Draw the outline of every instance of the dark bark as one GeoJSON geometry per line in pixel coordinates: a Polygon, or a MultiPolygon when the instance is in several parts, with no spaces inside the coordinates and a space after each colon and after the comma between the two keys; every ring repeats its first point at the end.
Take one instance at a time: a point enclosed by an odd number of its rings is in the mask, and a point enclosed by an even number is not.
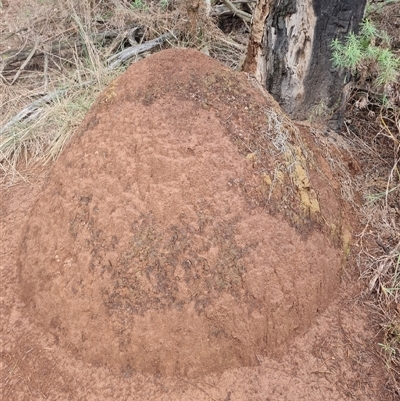
{"type": "Polygon", "coordinates": [[[333,69],[332,62],[331,42],[336,38],[342,38],[352,31],[357,32],[359,24],[363,16],[366,0],[259,0],[256,9],[267,11],[263,17],[264,21],[258,21],[253,17],[253,29],[256,31],[261,29],[255,25],[262,23],[264,28],[263,37],[256,40],[250,40],[247,58],[244,66],[245,70],[256,73],[258,77],[267,89],[293,118],[300,119],[307,119],[315,110],[324,111],[327,118],[333,128],[338,128],[341,124],[344,108],[344,89],[346,77],[343,73],[333,69]]]}

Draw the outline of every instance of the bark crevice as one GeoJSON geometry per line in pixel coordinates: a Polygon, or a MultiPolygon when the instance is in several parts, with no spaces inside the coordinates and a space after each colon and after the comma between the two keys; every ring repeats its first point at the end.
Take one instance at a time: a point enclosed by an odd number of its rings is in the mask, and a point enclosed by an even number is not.
{"type": "Polygon", "coordinates": [[[350,32],[357,32],[359,23],[362,19],[366,0],[258,0],[253,18],[252,31],[244,69],[255,74],[257,78],[292,117],[298,119],[308,119],[315,111],[330,122],[331,127],[337,129],[341,124],[344,112],[346,75],[332,67],[331,43],[336,38],[341,39],[350,32]]]}

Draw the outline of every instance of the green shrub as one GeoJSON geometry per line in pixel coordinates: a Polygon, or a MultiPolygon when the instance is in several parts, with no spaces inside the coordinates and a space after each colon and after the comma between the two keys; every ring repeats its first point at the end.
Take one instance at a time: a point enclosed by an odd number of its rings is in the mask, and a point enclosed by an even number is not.
{"type": "Polygon", "coordinates": [[[390,49],[390,37],[386,32],[378,30],[374,24],[369,19],[365,19],[361,26],[359,34],[350,33],[343,42],[336,39],[332,42],[333,60],[334,67],[344,70],[348,70],[354,75],[358,73],[363,80],[371,80],[377,86],[385,86],[395,83],[400,75],[400,59],[390,49]]]}
{"type": "Polygon", "coordinates": [[[148,6],[146,4],[144,0],[133,0],[135,1],[131,1],[130,5],[131,9],[135,10],[139,10],[146,11],[148,10],[148,6]]]}

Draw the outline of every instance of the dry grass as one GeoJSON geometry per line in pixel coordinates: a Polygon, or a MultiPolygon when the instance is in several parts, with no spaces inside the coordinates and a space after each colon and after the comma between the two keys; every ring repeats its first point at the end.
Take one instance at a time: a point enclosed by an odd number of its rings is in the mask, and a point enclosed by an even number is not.
{"type": "Polygon", "coordinates": [[[53,2],[27,2],[20,8],[10,11],[19,25],[15,32],[19,31],[18,38],[11,35],[2,40],[1,45],[10,48],[2,53],[2,73],[1,90],[3,98],[2,121],[0,140],[0,166],[5,180],[10,183],[21,177],[17,168],[37,162],[47,163],[57,157],[90,106],[95,96],[113,77],[106,70],[101,61],[102,55],[94,40],[92,18],[89,9],[68,0],[63,8],[53,2]],[[6,124],[24,109],[23,117],[15,124],[6,124]],[[19,55],[24,55],[20,61],[19,55]]]}
{"type": "MultiPolygon", "coordinates": [[[[212,19],[203,17],[202,10],[192,18],[184,0],[159,1],[141,0],[78,1],[22,0],[8,5],[3,11],[6,28],[0,39],[0,88],[2,108],[0,118],[0,164],[3,180],[10,184],[21,178],[20,171],[27,165],[55,160],[79,124],[98,93],[117,75],[121,73],[128,65],[121,66],[118,71],[110,71],[107,65],[107,58],[130,46],[146,42],[168,32],[171,38],[165,46],[194,47],[208,53],[233,68],[238,66],[246,46],[220,30],[212,19]]],[[[140,58],[136,57],[130,63],[140,58]]]]}
{"type": "MultiPolygon", "coordinates": [[[[400,81],[389,88],[387,106],[380,98],[380,94],[367,88],[357,88],[348,103],[347,138],[356,156],[360,160],[363,171],[354,185],[354,190],[362,195],[364,201],[359,216],[364,228],[359,235],[359,249],[358,262],[361,276],[365,281],[366,292],[372,299],[373,304],[378,313],[378,319],[381,329],[381,338],[380,345],[381,355],[387,367],[391,378],[390,388],[395,395],[400,397],[400,81]]],[[[400,0],[388,0],[384,2],[371,0],[367,9],[368,16],[379,29],[389,33],[392,45],[392,50],[399,58],[400,54],[398,47],[400,36],[398,21],[400,13],[400,0]]]]}
{"type": "Polygon", "coordinates": [[[351,125],[347,126],[349,135],[348,140],[361,163],[363,170],[355,184],[355,191],[363,195],[364,203],[359,212],[359,216],[364,226],[362,231],[359,235],[359,250],[358,261],[361,278],[365,279],[367,296],[372,296],[374,305],[378,312],[378,320],[381,327],[381,336],[380,347],[382,356],[392,378],[391,385],[395,394],[400,394],[400,109],[386,109],[372,104],[364,110],[350,108],[349,115],[352,119],[351,125]]]}

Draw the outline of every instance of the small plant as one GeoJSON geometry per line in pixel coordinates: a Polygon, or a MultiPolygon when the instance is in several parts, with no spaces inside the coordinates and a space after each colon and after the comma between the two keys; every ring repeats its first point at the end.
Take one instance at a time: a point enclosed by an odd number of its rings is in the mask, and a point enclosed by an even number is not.
{"type": "Polygon", "coordinates": [[[350,33],[343,42],[336,39],[332,42],[333,58],[333,65],[337,68],[344,70],[348,70],[353,74],[359,73],[362,80],[373,80],[376,86],[386,86],[395,83],[400,75],[400,59],[390,49],[390,38],[386,32],[378,30],[374,24],[369,19],[365,19],[361,26],[359,34],[350,33]]]}
{"type": "Polygon", "coordinates": [[[167,9],[169,5],[169,0],[160,0],[159,4],[162,9],[167,9]]]}
{"type": "Polygon", "coordinates": [[[135,10],[147,10],[148,8],[145,2],[145,0],[135,0],[130,3],[131,8],[135,10]]]}

